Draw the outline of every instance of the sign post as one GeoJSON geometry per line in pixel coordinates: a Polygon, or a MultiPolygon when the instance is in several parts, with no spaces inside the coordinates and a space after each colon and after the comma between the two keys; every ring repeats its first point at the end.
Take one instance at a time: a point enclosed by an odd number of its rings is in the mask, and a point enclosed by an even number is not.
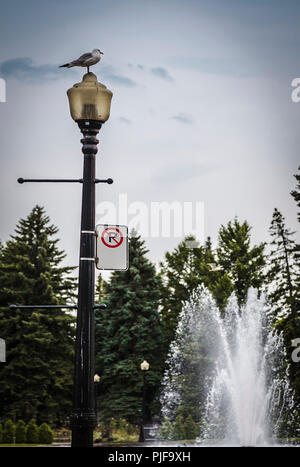
{"type": "Polygon", "coordinates": [[[129,265],[128,242],[128,228],[124,225],[115,225],[101,224],[96,226],[97,240],[96,253],[97,259],[96,264],[96,268],[100,270],[127,270],[129,265]]]}

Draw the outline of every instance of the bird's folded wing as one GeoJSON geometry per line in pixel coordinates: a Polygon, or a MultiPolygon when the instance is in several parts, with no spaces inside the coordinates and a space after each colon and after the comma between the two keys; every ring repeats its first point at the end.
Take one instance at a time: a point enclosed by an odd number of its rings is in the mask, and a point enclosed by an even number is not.
{"type": "Polygon", "coordinates": [[[94,57],[93,56],[91,53],[86,53],[82,55],[77,59],[72,62],[72,63],[76,64],[77,63],[81,63],[85,62],[85,61],[90,59],[94,57]]]}

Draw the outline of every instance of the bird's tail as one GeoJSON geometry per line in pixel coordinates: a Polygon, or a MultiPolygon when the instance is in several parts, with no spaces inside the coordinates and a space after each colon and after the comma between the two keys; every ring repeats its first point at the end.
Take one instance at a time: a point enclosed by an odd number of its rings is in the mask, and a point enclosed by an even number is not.
{"type": "Polygon", "coordinates": [[[73,66],[69,63],[65,64],[58,67],[69,67],[73,66]]]}

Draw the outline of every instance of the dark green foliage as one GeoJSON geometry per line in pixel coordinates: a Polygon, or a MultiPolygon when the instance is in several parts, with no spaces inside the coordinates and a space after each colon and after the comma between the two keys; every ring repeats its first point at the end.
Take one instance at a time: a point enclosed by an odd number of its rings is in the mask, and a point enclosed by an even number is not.
{"type": "Polygon", "coordinates": [[[31,419],[28,424],[27,426],[26,433],[26,440],[27,444],[37,444],[39,441],[39,430],[37,425],[34,419],[31,419]]]}
{"type": "Polygon", "coordinates": [[[208,284],[208,288],[211,292],[217,305],[221,311],[224,311],[227,301],[230,296],[234,291],[234,286],[230,278],[228,273],[224,271],[221,267],[217,267],[214,272],[215,272],[215,280],[210,284],[208,284]]]}
{"type": "Polygon", "coordinates": [[[4,424],[3,435],[3,443],[6,444],[10,444],[14,443],[15,439],[15,426],[12,421],[11,419],[7,419],[4,424]]]}
{"type": "MultiPolygon", "coordinates": [[[[251,228],[247,222],[240,223],[236,217],[233,222],[231,221],[225,226],[222,225],[219,231],[219,235],[217,251],[217,257],[219,265],[230,280],[238,300],[239,305],[243,304],[247,297],[247,291],[251,286],[261,291],[264,279],[263,270],[265,263],[264,250],[265,244],[261,243],[260,245],[250,247],[250,234],[251,228]]],[[[227,287],[229,292],[230,288],[228,283],[227,287]]]]}
{"type": "Polygon", "coordinates": [[[169,440],[173,439],[173,426],[171,422],[168,418],[165,418],[159,429],[159,439],[162,440],[169,440]]]}
{"type": "Polygon", "coordinates": [[[0,251],[0,336],[6,340],[7,352],[7,363],[0,373],[0,397],[2,401],[2,416],[9,415],[13,409],[15,417],[28,421],[32,416],[36,416],[39,422],[63,419],[71,411],[74,337],[74,318],[63,309],[17,309],[11,310],[7,307],[12,304],[25,305],[50,304],[63,304],[74,297],[74,280],[68,276],[74,268],[59,266],[66,255],[57,246],[58,239],[53,239],[59,229],[49,224],[49,220],[42,207],[36,206],[26,219],[21,219],[15,230],[15,234],[0,251]]]}
{"type": "Polygon", "coordinates": [[[218,263],[218,259],[215,251],[213,251],[210,237],[208,237],[204,247],[204,257],[203,259],[205,266],[201,266],[206,268],[206,273],[204,276],[204,280],[200,283],[203,285],[210,291],[218,307],[222,310],[225,308],[228,299],[234,289],[233,284],[228,275],[222,268],[218,263]]]}
{"type": "Polygon", "coordinates": [[[186,432],[185,427],[183,422],[183,418],[181,415],[177,415],[174,423],[173,430],[173,439],[176,440],[185,440],[186,438],[186,432]]]}
{"type": "Polygon", "coordinates": [[[193,440],[199,435],[198,428],[197,424],[194,421],[191,415],[188,415],[185,422],[185,439],[189,440],[193,440]]]}
{"type": "Polygon", "coordinates": [[[23,420],[18,420],[17,424],[16,425],[16,429],[15,433],[16,439],[16,443],[22,444],[26,442],[26,428],[25,424],[23,420]]]}
{"type": "Polygon", "coordinates": [[[96,281],[95,294],[95,302],[97,303],[101,303],[105,298],[105,292],[107,284],[105,280],[102,277],[100,273],[96,281]]]}
{"type": "Polygon", "coordinates": [[[105,301],[107,305],[106,310],[96,310],[96,371],[101,377],[100,388],[100,395],[98,400],[99,416],[101,422],[107,422],[112,417],[125,419],[131,423],[139,423],[141,418],[143,379],[143,375],[139,365],[145,359],[151,364],[146,376],[146,416],[148,420],[158,408],[155,401],[163,371],[162,340],[161,324],[158,312],[161,284],[159,279],[155,272],[155,267],[146,257],[147,251],[140,237],[131,234],[129,249],[129,255],[130,265],[128,271],[116,271],[112,273],[110,280],[105,288],[105,301]]]}
{"type": "MultiPolygon", "coordinates": [[[[246,221],[241,225],[237,219],[220,228],[218,248],[214,254],[209,237],[204,246],[200,246],[193,237],[188,237],[172,252],[165,255],[165,261],[161,266],[161,276],[164,284],[161,313],[164,325],[164,331],[168,339],[168,348],[170,352],[172,362],[172,342],[179,337],[175,333],[178,322],[178,318],[186,303],[197,290],[201,304],[201,297],[210,292],[216,304],[222,312],[225,307],[228,299],[232,292],[236,292],[240,305],[245,301],[249,287],[261,288],[263,283],[264,245],[250,247],[250,228],[246,221]],[[194,248],[188,248],[191,243],[194,248]]],[[[171,409],[170,419],[173,423],[173,415],[179,415],[186,421],[190,415],[197,422],[200,430],[206,396],[204,386],[205,378],[212,372],[213,358],[207,353],[212,344],[207,341],[207,336],[203,335],[200,323],[203,317],[198,316],[193,327],[193,333],[197,331],[195,338],[191,338],[191,330],[187,330],[187,340],[182,335],[180,339],[181,351],[183,358],[181,362],[177,362],[176,368],[181,368],[178,375],[168,376],[171,387],[180,393],[180,403],[178,407],[171,409]]],[[[210,307],[216,306],[209,298],[210,307]]],[[[164,404],[168,403],[164,399],[163,395],[164,404]]],[[[210,311],[206,310],[203,315],[210,311]]],[[[169,358],[167,362],[167,368],[169,363],[169,358]]]]}
{"type": "Polygon", "coordinates": [[[215,254],[209,236],[204,246],[200,246],[193,236],[186,237],[173,252],[166,252],[164,263],[160,263],[161,269],[160,274],[163,283],[162,308],[161,312],[164,326],[164,332],[167,338],[167,349],[173,339],[178,322],[178,317],[182,309],[184,302],[188,300],[193,292],[200,285],[204,285],[212,294],[219,308],[223,310],[231,293],[235,292],[241,305],[245,301],[247,293],[249,287],[261,288],[263,280],[263,269],[265,261],[263,252],[264,244],[250,248],[250,226],[245,222],[241,225],[236,218],[225,227],[221,226],[219,233],[218,246],[215,254]]]}
{"type": "Polygon", "coordinates": [[[51,444],[53,441],[53,432],[50,427],[47,423],[43,423],[38,429],[38,439],[39,443],[44,444],[51,444]]]}
{"type": "Polygon", "coordinates": [[[178,414],[175,419],[173,423],[167,418],[164,419],[159,430],[159,440],[172,440],[176,441],[183,440],[195,440],[199,435],[199,430],[198,425],[194,422],[193,417],[189,415],[185,418],[180,414],[178,414]]]}
{"type": "Polygon", "coordinates": [[[175,412],[177,415],[181,415],[184,420],[192,415],[195,420],[200,421],[203,414],[203,408],[205,401],[205,393],[204,384],[205,378],[209,373],[212,362],[207,353],[206,344],[203,336],[199,335],[195,339],[188,335],[186,342],[182,350],[183,352],[183,360],[178,383],[178,387],[180,387],[180,403],[175,412]]]}
{"type": "MultiPolygon", "coordinates": [[[[297,181],[296,189],[291,192],[291,194],[296,202],[299,209],[300,209],[300,173],[294,175],[297,181]]],[[[298,220],[300,223],[300,210],[298,213],[298,220]]],[[[300,165],[298,168],[299,172],[300,170],[300,165]]]]}
{"type": "Polygon", "coordinates": [[[299,290],[299,282],[300,264],[297,258],[297,247],[293,239],[294,233],[285,227],[285,220],[281,213],[275,208],[270,228],[270,235],[272,239],[271,244],[271,250],[268,263],[268,271],[266,277],[266,283],[270,285],[268,293],[269,302],[273,305],[273,311],[276,316],[286,313],[295,317],[299,308],[300,299],[299,290]]]}
{"type": "Polygon", "coordinates": [[[1,423],[0,424],[0,445],[3,441],[3,427],[1,423]]]}
{"type": "Polygon", "coordinates": [[[209,237],[204,247],[200,245],[193,236],[188,236],[173,251],[165,253],[165,261],[159,265],[161,266],[160,275],[163,284],[161,304],[162,306],[161,312],[164,328],[164,333],[166,337],[166,353],[170,344],[174,337],[178,322],[178,317],[182,309],[184,302],[188,300],[195,289],[201,284],[213,288],[219,279],[219,274],[214,269],[214,263],[215,259],[211,247],[211,243],[209,237]]]}
{"type": "MultiPolygon", "coordinates": [[[[271,245],[271,250],[268,263],[268,271],[266,275],[267,293],[268,299],[271,305],[274,318],[274,323],[278,330],[283,332],[284,339],[288,354],[291,355],[294,349],[292,345],[292,341],[300,336],[300,267],[299,248],[293,239],[294,233],[289,230],[285,225],[285,220],[282,214],[275,208],[270,228],[270,234],[272,238],[271,245]]],[[[300,403],[300,364],[291,360],[290,365],[290,376],[292,384],[296,392],[296,398],[298,403],[300,403]]]]}
{"type": "Polygon", "coordinates": [[[189,303],[184,306],[180,318],[180,325],[177,330],[175,338],[171,345],[166,365],[161,396],[164,417],[168,417],[172,423],[177,416],[181,416],[183,420],[187,420],[189,416],[199,425],[203,417],[207,392],[206,383],[214,368],[216,350],[215,334],[216,326],[212,317],[217,309],[210,292],[202,285],[192,295],[189,303]]]}

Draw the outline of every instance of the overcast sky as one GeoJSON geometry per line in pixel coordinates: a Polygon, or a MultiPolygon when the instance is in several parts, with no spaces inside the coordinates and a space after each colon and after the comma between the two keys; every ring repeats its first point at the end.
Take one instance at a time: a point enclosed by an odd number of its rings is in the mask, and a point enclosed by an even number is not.
{"type": "MultiPolygon", "coordinates": [[[[117,207],[120,194],[126,195],[129,203],[140,202],[148,206],[155,201],[204,203],[204,233],[216,242],[219,227],[237,216],[241,221],[247,220],[253,228],[253,242],[268,241],[268,230],[274,208],[281,210],[290,228],[297,231],[296,205],[289,192],[295,187],[294,175],[300,162],[300,105],[291,100],[291,81],[300,75],[300,5],[299,1],[255,0],[90,0],[86,2],[74,0],[12,0],[1,3],[0,26],[0,77],[6,80],[6,103],[0,103],[1,166],[1,219],[0,240],[6,242],[19,219],[26,217],[36,203],[44,206],[53,223],[60,228],[61,247],[67,251],[69,264],[78,264],[81,191],[81,185],[16,184],[17,177],[78,178],[82,176],[82,159],[79,129],[70,117],[66,90],[82,78],[84,70],[57,67],[97,47],[104,52],[103,58],[92,70],[113,93],[111,116],[99,134],[100,143],[97,158],[97,177],[113,177],[114,185],[97,185],[97,207],[103,201],[113,202],[117,207]]],[[[174,248],[181,238],[146,238],[150,258],[156,262],[162,260],[165,252],[174,248]]]]}

